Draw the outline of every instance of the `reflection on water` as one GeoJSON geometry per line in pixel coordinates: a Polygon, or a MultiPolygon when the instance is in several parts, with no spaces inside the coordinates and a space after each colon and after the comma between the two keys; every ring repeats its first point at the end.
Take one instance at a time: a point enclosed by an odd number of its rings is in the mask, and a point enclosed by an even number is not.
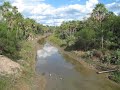
{"type": "Polygon", "coordinates": [[[37,53],[38,58],[45,58],[54,54],[59,51],[57,49],[57,48],[51,46],[47,43],[46,43],[43,48],[42,50],[38,50],[37,53]]]}
{"type": "Polygon", "coordinates": [[[116,85],[115,85],[111,82],[101,75],[97,75],[95,72],[83,67],[80,63],[72,59],[65,55],[60,54],[57,48],[53,46],[52,46],[48,43],[46,43],[43,48],[43,49],[37,51],[37,57],[36,72],[39,74],[45,75],[45,76],[47,79],[47,83],[46,90],[120,90],[120,88],[116,85]]]}

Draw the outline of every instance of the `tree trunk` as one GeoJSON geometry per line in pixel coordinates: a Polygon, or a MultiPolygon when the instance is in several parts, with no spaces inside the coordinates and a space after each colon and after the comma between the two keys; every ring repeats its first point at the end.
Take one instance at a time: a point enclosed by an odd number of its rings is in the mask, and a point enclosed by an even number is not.
{"type": "Polygon", "coordinates": [[[102,30],[101,37],[101,47],[103,50],[104,46],[104,38],[102,25],[102,21],[100,21],[101,29],[102,30]]]}
{"type": "Polygon", "coordinates": [[[101,48],[103,49],[104,48],[103,43],[104,45],[104,36],[102,34],[101,41],[101,48]]]}
{"type": "Polygon", "coordinates": [[[118,70],[106,70],[108,71],[104,71],[96,72],[99,74],[112,72],[116,71],[118,70]]]}

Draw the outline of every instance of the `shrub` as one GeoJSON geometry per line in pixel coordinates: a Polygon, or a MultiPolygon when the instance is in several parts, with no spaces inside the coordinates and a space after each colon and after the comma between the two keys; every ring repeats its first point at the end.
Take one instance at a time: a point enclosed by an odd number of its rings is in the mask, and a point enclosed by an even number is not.
{"type": "Polygon", "coordinates": [[[17,59],[19,57],[18,50],[20,50],[19,38],[18,40],[16,37],[16,30],[9,31],[7,28],[7,27],[6,23],[0,23],[0,54],[2,54],[14,59],[17,59]]]}
{"type": "Polygon", "coordinates": [[[120,83],[120,71],[116,71],[116,72],[111,73],[111,77],[109,77],[110,79],[118,83],[120,83]]]}
{"type": "Polygon", "coordinates": [[[111,65],[112,64],[118,64],[116,65],[120,64],[120,50],[119,49],[117,50],[112,52],[110,60],[111,65]]]}

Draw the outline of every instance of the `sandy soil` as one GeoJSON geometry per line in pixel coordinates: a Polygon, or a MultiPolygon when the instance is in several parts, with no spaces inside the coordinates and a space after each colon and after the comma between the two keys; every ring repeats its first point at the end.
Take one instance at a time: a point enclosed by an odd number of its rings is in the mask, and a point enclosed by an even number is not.
{"type": "Polygon", "coordinates": [[[0,55],[0,74],[3,75],[9,74],[12,75],[19,75],[22,70],[20,65],[17,63],[6,57],[2,55],[0,55]]]}

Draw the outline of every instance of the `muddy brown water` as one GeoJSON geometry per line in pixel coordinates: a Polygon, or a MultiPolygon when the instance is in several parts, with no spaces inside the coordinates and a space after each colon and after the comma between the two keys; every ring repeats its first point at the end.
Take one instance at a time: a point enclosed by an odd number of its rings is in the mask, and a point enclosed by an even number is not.
{"type": "Polygon", "coordinates": [[[77,61],[70,58],[62,53],[55,47],[51,45],[47,42],[44,45],[44,47],[42,49],[37,51],[37,55],[36,72],[37,74],[45,76],[46,80],[47,80],[47,84],[45,90],[120,90],[120,86],[115,83],[111,81],[106,78],[105,74],[96,74],[96,72],[87,68],[83,67],[83,65],[78,62],[77,61]]]}

